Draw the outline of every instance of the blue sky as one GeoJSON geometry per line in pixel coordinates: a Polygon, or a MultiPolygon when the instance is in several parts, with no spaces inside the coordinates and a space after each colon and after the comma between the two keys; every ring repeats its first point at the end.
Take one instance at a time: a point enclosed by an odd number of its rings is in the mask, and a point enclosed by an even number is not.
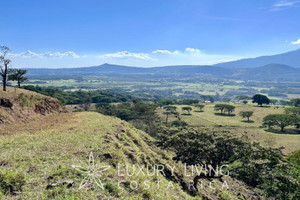
{"type": "Polygon", "coordinates": [[[11,50],[10,58],[14,67],[76,67],[98,65],[105,63],[110,63],[144,67],[181,64],[210,64],[242,58],[281,53],[300,48],[300,0],[179,0],[42,0],[1,0],[0,35],[0,45],[8,46],[11,50]]]}

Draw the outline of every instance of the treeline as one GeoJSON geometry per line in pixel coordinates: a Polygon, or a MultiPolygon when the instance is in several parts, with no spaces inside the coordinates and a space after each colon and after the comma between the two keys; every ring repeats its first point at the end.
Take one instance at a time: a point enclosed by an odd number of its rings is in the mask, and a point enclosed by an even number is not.
{"type": "Polygon", "coordinates": [[[26,85],[21,88],[25,89],[56,98],[63,104],[74,104],[95,103],[110,103],[125,102],[129,102],[138,101],[138,99],[128,94],[125,94],[117,93],[113,91],[105,90],[107,91],[85,91],[81,90],[75,91],[65,91],[61,89],[48,87],[49,88],[44,88],[38,86],[26,85]]]}

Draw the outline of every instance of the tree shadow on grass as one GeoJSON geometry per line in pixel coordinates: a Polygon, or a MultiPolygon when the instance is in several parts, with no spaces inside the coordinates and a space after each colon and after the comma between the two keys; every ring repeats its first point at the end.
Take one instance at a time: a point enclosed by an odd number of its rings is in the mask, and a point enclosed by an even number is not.
{"type": "Polygon", "coordinates": [[[193,111],[196,112],[200,112],[198,113],[203,112],[205,111],[203,111],[193,111]]]}
{"type": "Polygon", "coordinates": [[[294,129],[290,129],[292,128],[288,129],[287,128],[283,130],[285,131],[283,133],[280,129],[268,128],[270,129],[265,129],[266,133],[267,132],[278,134],[284,134],[288,135],[286,134],[293,135],[300,135],[300,130],[294,129]]]}
{"type": "Polygon", "coordinates": [[[218,116],[223,116],[232,117],[237,116],[235,114],[231,114],[219,113],[213,113],[218,116]]]}
{"type": "Polygon", "coordinates": [[[240,122],[249,123],[254,123],[254,121],[252,120],[247,121],[249,120],[243,120],[240,122]]]}
{"type": "Polygon", "coordinates": [[[188,113],[187,113],[183,113],[180,115],[184,115],[188,116],[193,115],[188,113]]]}

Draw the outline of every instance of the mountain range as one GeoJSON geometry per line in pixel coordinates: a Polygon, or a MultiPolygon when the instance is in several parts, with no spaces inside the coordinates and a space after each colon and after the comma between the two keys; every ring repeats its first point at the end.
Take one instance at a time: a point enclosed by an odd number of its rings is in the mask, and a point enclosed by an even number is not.
{"type": "Polygon", "coordinates": [[[125,76],[129,77],[133,76],[148,77],[170,77],[174,78],[179,77],[193,77],[204,76],[216,78],[234,79],[241,80],[277,81],[300,81],[300,49],[293,51],[276,55],[245,59],[213,65],[181,65],[158,67],[145,68],[139,67],[133,67],[109,64],[105,64],[98,66],[75,68],[69,68],[47,69],[40,68],[36,69],[27,69],[29,78],[34,79],[59,79],[78,78],[86,76],[125,76]]]}

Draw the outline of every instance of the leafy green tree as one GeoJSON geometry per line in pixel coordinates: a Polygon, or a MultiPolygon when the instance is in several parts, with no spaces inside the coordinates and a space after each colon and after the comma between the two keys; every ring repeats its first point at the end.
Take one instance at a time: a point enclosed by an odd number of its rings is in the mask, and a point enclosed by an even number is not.
{"type": "Polygon", "coordinates": [[[160,99],[157,103],[157,104],[160,108],[166,105],[172,105],[174,103],[173,100],[167,99],[160,99]]]}
{"type": "Polygon", "coordinates": [[[291,98],[290,103],[291,106],[300,107],[300,98],[294,98],[296,99],[292,99],[291,98]]]}
{"type": "MultiPolygon", "coordinates": [[[[191,128],[181,129],[169,129],[165,128],[161,129],[157,137],[157,143],[160,147],[174,151],[176,155],[173,159],[177,161],[180,161],[189,165],[205,165],[210,166],[214,169],[221,165],[225,163],[232,162],[235,157],[237,153],[241,148],[243,141],[232,135],[215,132],[199,131],[196,129],[191,128]]],[[[204,178],[220,178],[223,176],[220,174],[216,174],[212,169],[210,174],[199,174],[194,177],[194,185],[196,189],[196,187],[199,179],[204,178]]]]}
{"type": "Polygon", "coordinates": [[[8,80],[11,81],[17,81],[18,86],[19,88],[21,87],[21,83],[28,81],[28,78],[23,76],[27,73],[27,70],[17,69],[13,69],[11,74],[8,76],[8,80]]]}
{"type": "Polygon", "coordinates": [[[226,112],[227,112],[229,116],[235,109],[235,106],[227,104],[217,104],[214,106],[214,110],[216,111],[220,111],[221,113],[222,114],[226,112]]]}
{"type": "Polygon", "coordinates": [[[249,123],[250,120],[251,115],[252,116],[254,112],[252,111],[242,111],[238,114],[243,118],[247,118],[249,123]]]}
{"type": "Polygon", "coordinates": [[[198,111],[203,111],[203,108],[206,106],[202,104],[195,104],[197,105],[193,105],[201,110],[198,111]]]}
{"type": "Polygon", "coordinates": [[[235,106],[227,104],[225,104],[225,112],[229,113],[227,114],[229,115],[235,110],[235,106]]]}
{"type": "Polygon", "coordinates": [[[183,112],[184,111],[187,111],[189,115],[192,110],[192,107],[186,106],[187,107],[182,107],[183,112]]]}
{"type": "Polygon", "coordinates": [[[263,120],[263,126],[272,127],[272,126],[276,126],[280,127],[282,133],[283,131],[284,133],[284,129],[286,126],[293,125],[294,125],[300,121],[299,117],[291,115],[285,114],[270,114],[272,115],[267,115],[263,120]]]}
{"type": "Polygon", "coordinates": [[[269,98],[266,96],[261,94],[257,94],[252,97],[252,101],[253,103],[257,103],[258,105],[262,107],[264,103],[265,104],[269,104],[270,102],[269,98]]]}
{"type": "Polygon", "coordinates": [[[285,113],[288,114],[295,115],[296,116],[300,116],[300,108],[298,107],[288,107],[290,108],[285,108],[285,113]]]}
{"type": "Polygon", "coordinates": [[[220,112],[222,115],[225,109],[225,106],[224,105],[226,104],[215,104],[214,109],[216,111],[220,111],[220,112]]]}
{"type": "Polygon", "coordinates": [[[243,100],[242,102],[243,104],[247,104],[249,102],[247,100],[243,100]]]}
{"type": "Polygon", "coordinates": [[[166,106],[164,107],[165,111],[162,113],[166,115],[166,121],[165,122],[167,127],[168,125],[168,120],[169,116],[173,114],[176,115],[177,115],[176,109],[178,108],[175,106],[166,106]]]}

